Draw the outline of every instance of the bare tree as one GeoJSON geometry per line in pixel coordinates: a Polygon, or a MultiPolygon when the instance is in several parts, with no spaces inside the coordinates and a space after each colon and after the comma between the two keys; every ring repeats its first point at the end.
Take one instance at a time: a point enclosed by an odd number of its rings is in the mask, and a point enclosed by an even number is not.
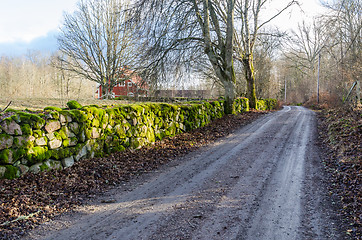
{"type": "Polygon", "coordinates": [[[140,21],[145,28],[142,33],[148,33],[144,36],[148,51],[146,53],[149,69],[156,69],[153,71],[149,70],[151,75],[154,74],[155,78],[166,77],[172,72],[179,70],[191,69],[202,60],[206,60],[225,89],[226,113],[232,113],[233,101],[235,97],[235,75],[233,61],[234,27],[234,18],[235,0],[231,0],[223,1],[223,5],[219,5],[219,1],[205,0],[138,0],[135,5],[136,18],[140,21]]]}
{"type": "Polygon", "coordinates": [[[316,61],[318,60],[318,56],[324,46],[326,39],[326,35],[321,26],[315,20],[312,25],[308,26],[304,21],[302,25],[298,25],[298,32],[293,31],[292,36],[289,40],[289,53],[288,57],[297,64],[298,68],[305,74],[309,75],[309,77],[314,77],[316,65],[316,61]]]}
{"type": "Polygon", "coordinates": [[[255,81],[255,76],[253,64],[253,52],[260,29],[298,1],[293,0],[289,1],[286,6],[269,19],[260,24],[260,13],[268,1],[264,0],[178,0],[174,1],[166,0],[138,0],[136,6],[139,19],[146,19],[149,27],[146,31],[152,40],[148,37],[146,41],[152,51],[148,51],[148,56],[157,56],[151,62],[161,69],[171,63],[174,67],[176,63],[192,63],[197,62],[196,58],[207,59],[213,70],[215,75],[225,90],[225,97],[227,105],[227,112],[232,112],[232,100],[235,96],[236,75],[233,59],[239,59],[244,69],[244,75],[248,83],[248,95],[251,107],[256,108],[255,81]]]}
{"type": "Polygon", "coordinates": [[[284,32],[280,32],[276,29],[270,29],[260,34],[259,33],[258,41],[255,47],[254,54],[254,60],[256,88],[256,94],[257,98],[276,98],[279,91],[277,84],[275,81],[275,77],[273,73],[273,70],[277,56],[277,52],[281,49],[282,43],[285,39],[286,34],[284,32]]]}
{"type": "Polygon", "coordinates": [[[286,64],[289,68],[294,68],[295,71],[289,70],[288,72],[293,74],[294,81],[297,81],[299,92],[302,97],[301,101],[305,102],[315,93],[314,89],[317,89],[317,72],[318,60],[322,50],[325,46],[326,40],[326,35],[322,24],[314,20],[312,24],[308,25],[303,21],[301,25],[298,25],[297,31],[292,31],[292,34],[287,42],[287,48],[284,53],[286,64]],[[296,70],[300,73],[295,73],[296,70]]]}
{"type": "Polygon", "coordinates": [[[92,81],[96,82],[102,86],[103,96],[110,98],[113,87],[120,81],[123,81],[130,76],[128,67],[134,66],[137,62],[137,47],[132,33],[133,27],[128,21],[129,17],[125,9],[127,5],[121,0],[81,0],[78,5],[78,10],[71,14],[65,14],[64,19],[64,24],[61,30],[61,34],[58,39],[59,48],[61,53],[60,60],[63,63],[58,66],[65,70],[71,71],[92,81]]]}
{"type": "MultiPolygon", "coordinates": [[[[55,68],[51,64],[57,56],[50,56],[50,55],[35,51],[29,51],[26,55],[14,57],[0,57],[0,98],[5,99],[23,99],[46,98],[60,98],[62,101],[70,98],[74,98],[78,92],[78,87],[82,81],[78,76],[72,76],[70,72],[59,71],[59,69],[55,68]]],[[[94,91],[94,83],[89,81],[85,84],[83,80],[82,86],[83,86],[80,98],[89,98],[95,95],[91,93],[94,91]]]]}
{"type": "Polygon", "coordinates": [[[361,32],[362,26],[362,20],[361,15],[362,9],[362,5],[361,1],[349,0],[338,0],[330,3],[330,1],[322,1],[323,5],[330,10],[329,14],[322,16],[323,22],[326,28],[326,33],[328,37],[328,41],[326,44],[326,49],[330,57],[330,62],[329,62],[331,70],[335,70],[334,75],[330,80],[335,79],[339,79],[339,81],[334,83],[338,93],[347,94],[348,89],[354,81],[360,80],[362,69],[361,64],[362,36],[361,32]]]}
{"type": "Polygon", "coordinates": [[[251,108],[256,108],[256,90],[255,86],[254,53],[254,49],[257,42],[260,30],[283,12],[293,5],[299,3],[295,0],[292,0],[287,2],[284,8],[280,10],[276,11],[274,15],[265,21],[261,21],[262,13],[269,1],[265,0],[237,0],[236,7],[236,16],[238,20],[236,34],[235,48],[236,50],[236,58],[243,64],[244,70],[245,78],[247,82],[247,96],[249,99],[249,103],[251,108]]]}

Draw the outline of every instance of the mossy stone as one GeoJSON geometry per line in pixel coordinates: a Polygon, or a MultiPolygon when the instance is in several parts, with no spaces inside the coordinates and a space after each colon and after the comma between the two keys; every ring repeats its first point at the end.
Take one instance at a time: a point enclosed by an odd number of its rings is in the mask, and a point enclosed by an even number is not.
{"type": "Polygon", "coordinates": [[[80,104],[75,100],[70,100],[72,101],[67,102],[67,105],[69,109],[78,109],[82,108],[82,105],[80,104]]]}
{"type": "Polygon", "coordinates": [[[72,117],[72,118],[76,120],[76,122],[81,123],[86,122],[84,121],[88,120],[87,114],[83,111],[76,109],[72,110],[70,110],[69,113],[72,117]]]}
{"type": "Polygon", "coordinates": [[[41,146],[37,146],[27,150],[26,159],[28,159],[30,163],[36,163],[41,162],[50,158],[51,157],[51,153],[50,152],[46,146],[42,147],[41,146]]]}
{"type": "Polygon", "coordinates": [[[55,111],[51,111],[50,113],[49,111],[49,115],[51,119],[59,120],[60,116],[59,112],[55,111]]]}
{"type": "Polygon", "coordinates": [[[98,118],[94,118],[92,121],[91,127],[92,126],[98,128],[100,126],[100,122],[98,118]]]}
{"type": "Polygon", "coordinates": [[[146,140],[143,138],[133,138],[132,137],[131,142],[130,144],[131,148],[135,149],[139,149],[140,148],[145,144],[146,140]]]}
{"type": "Polygon", "coordinates": [[[76,145],[76,147],[70,147],[55,149],[49,151],[51,156],[50,158],[58,160],[63,160],[61,159],[67,158],[74,155],[78,154],[79,149],[76,145]]]}
{"type": "Polygon", "coordinates": [[[34,129],[41,129],[45,124],[45,119],[35,114],[33,114],[22,112],[18,112],[19,117],[21,122],[24,124],[24,123],[28,124],[34,129]]]}
{"type": "MultiPolygon", "coordinates": [[[[16,149],[12,149],[13,153],[13,161],[16,161],[24,157],[27,151],[26,148],[20,148],[16,149]]],[[[26,164],[27,161],[24,158],[22,162],[24,164],[26,164]]]]}
{"type": "Polygon", "coordinates": [[[70,140],[69,139],[65,139],[64,141],[63,139],[62,145],[65,147],[69,147],[70,143],[70,140]]]}
{"type": "Polygon", "coordinates": [[[142,138],[146,137],[148,127],[147,129],[147,126],[140,124],[142,125],[138,125],[137,128],[137,135],[138,137],[142,137],[142,138]]]}
{"type": "Polygon", "coordinates": [[[0,163],[3,164],[12,164],[14,162],[13,159],[13,151],[10,149],[5,149],[1,151],[0,152],[0,163]]]}
{"type": "Polygon", "coordinates": [[[49,107],[45,107],[44,110],[45,111],[59,111],[57,112],[62,111],[62,109],[58,107],[52,106],[47,106],[49,107]]]}
{"type": "Polygon", "coordinates": [[[20,177],[20,170],[16,167],[9,165],[5,166],[0,166],[0,176],[3,175],[2,178],[8,179],[12,179],[20,177]],[[5,167],[5,171],[4,169],[5,167]],[[2,173],[4,174],[1,174],[2,173]]]}
{"type": "Polygon", "coordinates": [[[33,136],[37,138],[43,137],[44,136],[44,132],[41,130],[33,130],[33,136]]]}
{"type": "Polygon", "coordinates": [[[265,101],[261,99],[259,99],[258,101],[257,99],[257,103],[256,106],[257,110],[267,110],[267,106],[265,101]]]}
{"type": "Polygon", "coordinates": [[[33,135],[33,133],[32,129],[29,124],[24,124],[20,126],[21,128],[21,130],[23,135],[33,135]]]}
{"type": "Polygon", "coordinates": [[[0,125],[1,127],[4,132],[10,135],[22,135],[22,133],[20,125],[15,121],[11,118],[4,118],[0,123],[0,125]]]}
{"type": "Polygon", "coordinates": [[[61,127],[61,125],[59,121],[57,120],[56,120],[51,119],[47,120],[45,127],[44,127],[47,132],[50,133],[51,133],[60,129],[61,127]]]}
{"type": "Polygon", "coordinates": [[[0,150],[7,148],[10,148],[13,144],[14,138],[11,136],[7,134],[0,134],[0,150]]]}
{"type": "Polygon", "coordinates": [[[153,129],[150,127],[148,127],[146,133],[146,137],[147,141],[151,143],[156,141],[155,133],[153,129]]]}
{"type": "Polygon", "coordinates": [[[14,137],[14,143],[13,147],[16,148],[30,148],[34,146],[35,137],[31,136],[24,136],[26,135],[22,136],[14,137]]]}
{"type": "MultiPolygon", "coordinates": [[[[72,137],[68,139],[69,143],[68,147],[69,146],[76,146],[78,142],[78,139],[76,137],[72,137]]],[[[64,145],[64,142],[63,143],[64,145]]]]}
{"type": "Polygon", "coordinates": [[[37,173],[43,171],[57,170],[61,170],[63,168],[61,162],[59,161],[51,160],[47,160],[47,161],[40,163],[35,164],[30,167],[29,170],[30,172],[37,173]]]}
{"type": "Polygon", "coordinates": [[[68,124],[70,131],[71,131],[75,134],[78,134],[80,129],[80,125],[76,122],[72,122],[68,124]]]}
{"type": "Polygon", "coordinates": [[[125,138],[126,136],[126,132],[124,127],[120,125],[116,125],[114,128],[115,133],[116,133],[119,138],[125,138]]]}

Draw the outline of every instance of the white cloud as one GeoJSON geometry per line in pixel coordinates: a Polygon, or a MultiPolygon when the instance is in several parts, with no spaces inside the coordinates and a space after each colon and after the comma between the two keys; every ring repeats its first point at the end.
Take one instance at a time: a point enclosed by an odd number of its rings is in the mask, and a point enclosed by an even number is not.
{"type": "Polygon", "coordinates": [[[22,41],[29,42],[34,39],[41,36],[45,36],[49,31],[53,31],[59,27],[63,16],[63,11],[74,11],[77,0],[1,0],[0,17],[0,43],[8,42],[22,41]]]}

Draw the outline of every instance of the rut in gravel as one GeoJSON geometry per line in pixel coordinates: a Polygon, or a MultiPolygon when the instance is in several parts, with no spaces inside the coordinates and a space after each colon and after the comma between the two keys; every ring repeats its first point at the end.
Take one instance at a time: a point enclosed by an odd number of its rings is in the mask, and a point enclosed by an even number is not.
{"type": "Polygon", "coordinates": [[[324,189],[318,150],[314,143],[316,135],[315,116],[313,112],[301,107],[285,107],[281,111],[269,114],[244,127],[227,137],[207,147],[192,153],[178,160],[177,164],[169,165],[147,176],[120,188],[118,193],[110,197],[115,200],[108,203],[101,203],[82,208],[78,213],[44,225],[29,234],[28,239],[193,239],[340,239],[337,220],[329,208],[324,189]]]}

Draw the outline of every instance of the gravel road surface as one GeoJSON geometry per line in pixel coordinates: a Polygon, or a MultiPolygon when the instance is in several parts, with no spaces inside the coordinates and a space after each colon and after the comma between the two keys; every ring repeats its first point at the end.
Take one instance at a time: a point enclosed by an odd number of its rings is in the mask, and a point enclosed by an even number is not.
{"type": "Polygon", "coordinates": [[[206,239],[278,239],[341,239],[337,227],[337,219],[330,207],[331,203],[327,196],[323,181],[323,172],[318,149],[315,144],[316,136],[316,121],[314,112],[301,107],[288,107],[275,113],[269,114],[242,128],[225,138],[175,161],[154,172],[139,177],[113,190],[87,206],[80,208],[76,212],[41,226],[29,234],[25,239],[75,239],[80,240],[103,239],[206,239]]]}

